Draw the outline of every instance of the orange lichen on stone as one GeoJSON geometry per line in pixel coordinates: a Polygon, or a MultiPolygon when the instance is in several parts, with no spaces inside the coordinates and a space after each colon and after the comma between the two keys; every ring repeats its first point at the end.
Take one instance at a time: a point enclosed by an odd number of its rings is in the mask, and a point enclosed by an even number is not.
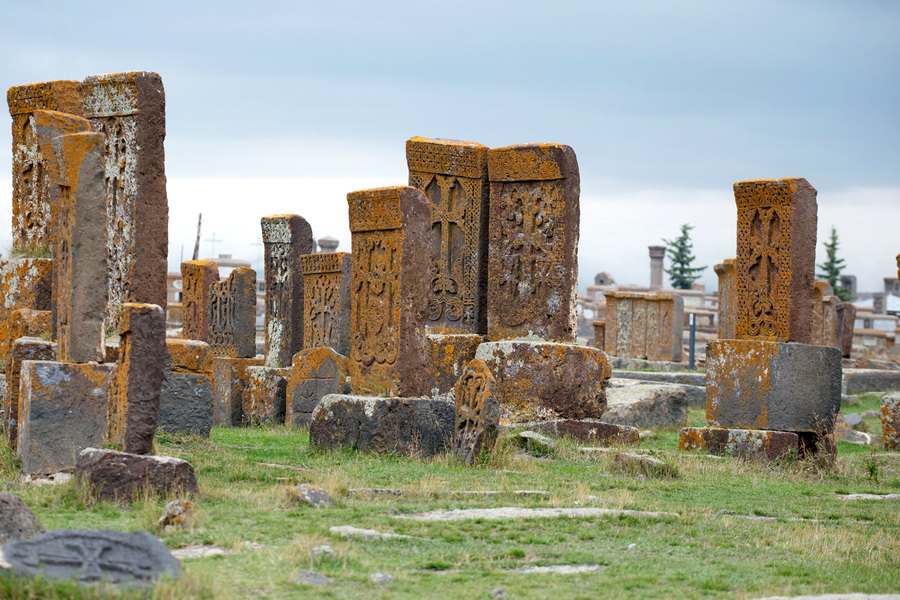
{"type": "Polygon", "coordinates": [[[28,360],[42,360],[47,361],[55,359],[55,346],[51,341],[36,338],[19,336],[11,344],[7,354],[5,375],[7,386],[6,394],[3,398],[3,409],[4,425],[9,443],[13,450],[17,447],[19,412],[20,380],[22,362],[28,360]]]}
{"type": "Polygon", "coordinates": [[[268,424],[279,424],[284,423],[286,407],[286,391],[287,379],[290,373],[290,368],[276,368],[264,366],[247,368],[248,379],[243,397],[242,414],[243,425],[268,424]]]}
{"type": "Polygon", "coordinates": [[[735,291],[737,303],[736,336],[740,339],[809,343],[812,325],[811,304],[812,297],[817,217],[816,191],[804,178],[744,181],[733,184],[738,213],[737,228],[737,256],[735,264],[735,291]]]}
{"type": "Polygon", "coordinates": [[[325,395],[335,393],[343,393],[345,385],[350,369],[350,363],[348,358],[327,347],[305,349],[295,354],[287,381],[285,422],[295,427],[310,424],[313,412],[325,395]]]}
{"type": "Polygon", "coordinates": [[[236,426],[241,425],[243,400],[249,378],[248,368],[263,365],[263,358],[238,358],[214,357],[212,362],[213,378],[213,425],[236,426]]]}
{"type": "Polygon", "coordinates": [[[683,354],[682,343],[683,321],[683,298],[676,294],[635,293],[627,292],[605,292],[606,302],[606,322],[604,334],[605,345],[604,350],[610,355],[651,360],[681,362],[683,354]]]}
{"type": "Polygon", "coordinates": [[[207,260],[190,260],[181,263],[182,283],[182,321],[183,327],[182,338],[209,342],[210,307],[212,294],[212,284],[219,281],[218,267],[215,262],[207,260]]]}
{"type": "Polygon", "coordinates": [[[458,380],[462,376],[465,365],[474,358],[479,344],[484,341],[484,336],[477,334],[458,334],[448,335],[431,333],[427,336],[429,347],[430,392],[432,396],[439,394],[445,394],[452,390],[458,380]]]}
{"type": "Polygon", "coordinates": [[[207,343],[195,340],[167,338],[166,343],[169,364],[168,369],[175,373],[192,373],[212,377],[212,364],[213,354],[211,348],[207,343]]]}
{"type": "Polygon", "coordinates": [[[800,437],[793,432],[710,427],[702,428],[687,427],[680,430],[679,445],[680,450],[704,450],[716,455],[728,455],[745,459],[766,459],[773,460],[790,456],[800,456],[800,437]]]}
{"type": "Polygon", "coordinates": [[[51,259],[45,258],[20,258],[4,261],[0,265],[0,340],[8,338],[6,331],[8,326],[7,322],[12,312],[18,309],[30,309],[40,311],[50,311],[52,295],[52,275],[53,263],[51,259]]]}
{"type": "Polygon", "coordinates": [[[8,318],[0,329],[0,357],[8,366],[8,361],[11,357],[10,350],[14,341],[22,337],[35,337],[49,339],[52,327],[52,311],[24,309],[16,309],[11,312],[8,318]]]}
{"type": "Polygon", "coordinates": [[[350,291],[352,271],[352,254],[340,252],[302,255],[299,259],[304,281],[304,307],[303,348],[308,349],[326,347],[332,348],[339,354],[349,354],[350,330],[350,291]]]}
{"type": "Polygon", "coordinates": [[[496,149],[492,149],[489,155],[489,166],[491,181],[532,181],[561,179],[567,176],[562,165],[565,160],[564,156],[570,149],[566,146],[559,144],[547,143],[514,145],[496,149]]]}
{"type": "Polygon", "coordinates": [[[881,402],[881,408],[882,438],[885,449],[896,450],[900,449],[900,394],[892,393],[882,397],[881,402]]]}

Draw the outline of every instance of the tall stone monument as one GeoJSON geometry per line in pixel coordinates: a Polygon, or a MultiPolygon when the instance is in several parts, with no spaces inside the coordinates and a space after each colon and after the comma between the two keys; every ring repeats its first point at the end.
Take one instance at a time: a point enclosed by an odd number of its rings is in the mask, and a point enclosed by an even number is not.
{"type": "Polygon", "coordinates": [[[722,339],[733,339],[735,334],[737,307],[735,296],[735,259],[729,258],[719,264],[715,265],[714,269],[718,277],[718,291],[717,338],[722,339]]]}
{"type": "Polygon", "coordinates": [[[650,289],[655,290],[662,289],[663,285],[664,261],[666,250],[666,246],[649,246],[650,266],[650,289]]]}
{"type": "Polygon", "coordinates": [[[210,308],[212,300],[212,284],[219,281],[219,274],[217,264],[208,260],[192,260],[182,262],[181,266],[182,282],[182,338],[209,342],[210,308]]]}

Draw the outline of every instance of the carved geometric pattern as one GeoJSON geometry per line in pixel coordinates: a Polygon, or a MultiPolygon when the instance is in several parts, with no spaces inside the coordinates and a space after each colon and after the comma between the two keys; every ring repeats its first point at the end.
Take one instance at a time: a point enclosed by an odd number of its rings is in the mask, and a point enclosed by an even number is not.
{"type": "Polygon", "coordinates": [[[402,231],[387,231],[358,232],[353,237],[353,253],[354,267],[351,315],[351,360],[359,362],[367,367],[373,364],[393,364],[397,361],[400,326],[399,317],[401,308],[399,304],[401,264],[400,266],[402,231]]]}

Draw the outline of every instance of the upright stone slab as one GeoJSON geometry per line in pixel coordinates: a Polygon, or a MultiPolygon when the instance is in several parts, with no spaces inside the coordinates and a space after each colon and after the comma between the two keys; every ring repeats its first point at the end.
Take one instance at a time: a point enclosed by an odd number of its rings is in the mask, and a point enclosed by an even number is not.
{"type": "Polygon", "coordinates": [[[350,342],[350,288],[352,272],[352,258],[350,253],[328,253],[301,255],[300,261],[304,282],[304,330],[303,348],[310,349],[328,347],[345,356],[349,354],[350,342]]]}
{"type": "Polygon", "coordinates": [[[193,340],[166,338],[167,358],[160,394],[160,401],[157,428],[171,433],[190,434],[208,437],[213,423],[212,370],[213,355],[209,345],[204,342],[193,340]]]}
{"type": "Polygon", "coordinates": [[[249,368],[262,366],[263,358],[236,358],[214,357],[212,362],[213,378],[213,424],[224,426],[238,426],[242,424],[243,418],[243,404],[249,380],[249,368]]]}
{"type": "MultiPolygon", "coordinates": [[[[18,309],[29,309],[39,311],[50,311],[52,307],[53,273],[53,261],[48,258],[19,258],[0,262],[0,340],[11,340],[9,331],[11,314],[18,309]]],[[[6,344],[0,350],[5,353],[6,344]]]]}
{"type": "Polygon", "coordinates": [[[50,340],[52,327],[50,311],[21,308],[13,310],[9,315],[2,332],[3,336],[0,340],[0,354],[3,358],[4,365],[4,372],[9,373],[10,351],[15,340],[22,337],[35,337],[50,340]]]}
{"type": "Polygon", "coordinates": [[[409,185],[423,191],[430,203],[432,240],[431,275],[427,327],[434,333],[485,334],[487,327],[486,298],[487,274],[487,227],[489,191],[487,165],[488,147],[472,142],[414,137],[406,141],[406,154],[409,171],[409,185]]]}
{"type": "Polygon", "coordinates": [[[121,306],[119,323],[120,347],[115,389],[109,405],[108,441],[121,445],[125,452],[136,454],[150,453],[158,419],[161,390],[167,356],[165,336],[165,312],[161,307],[148,304],[126,303],[121,306]]]}
{"type": "Polygon", "coordinates": [[[892,450],[900,450],[900,393],[894,392],[883,396],[881,400],[881,411],[882,439],[885,449],[892,450]]]}
{"type": "Polygon", "coordinates": [[[285,422],[296,427],[307,425],[311,422],[313,412],[325,395],[344,393],[349,367],[349,359],[327,347],[307,348],[295,354],[286,389],[286,411],[285,422]]]}
{"type": "Polygon", "coordinates": [[[841,302],[839,297],[833,295],[832,287],[825,282],[815,281],[812,310],[812,323],[811,344],[841,348],[838,327],[838,306],[841,302]]]}
{"type": "Polygon", "coordinates": [[[851,357],[854,326],[856,313],[856,307],[850,302],[842,302],[837,305],[838,329],[838,338],[843,357],[847,358],[851,357]]]}
{"type": "Polygon", "coordinates": [[[57,300],[56,328],[58,343],[58,359],[63,362],[102,362],[105,355],[105,318],[107,311],[107,249],[97,240],[103,240],[106,229],[106,216],[104,135],[97,133],[80,133],[61,136],[54,140],[60,178],[59,235],[55,239],[56,270],[54,296],[57,300]]]}
{"type": "Polygon", "coordinates": [[[51,361],[55,359],[56,347],[51,341],[30,337],[20,337],[12,343],[9,353],[6,372],[7,390],[3,405],[3,412],[7,438],[11,448],[15,450],[18,442],[21,366],[24,361],[29,360],[51,361]]]}
{"type": "Polygon", "coordinates": [[[246,425],[267,424],[280,424],[285,423],[287,382],[291,369],[287,368],[276,368],[264,366],[249,366],[246,371],[248,378],[242,400],[242,423],[246,425]]]}
{"type": "Polygon", "coordinates": [[[209,309],[209,342],[215,356],[239,358],[253,358],[256,352],[256,271],[248,267],[236,267],[225,281],[212,282],[209,309]]]}
{"type": "Polygon", "coordinates": [[[113,324],[117,323],[117,306],[124,302],[150,303],[165,308],[167,299],[168,213],[164,157],[165,121],[165,95],[161,78],[157,73],[139,71],[87,77],[82,84],[83,116],[92,122],[94,129],[106,135],[105,154],[106,246],[108,254],[108,315],[113,324]]]}
{"type": "Polygon", "coordinates": [[[556,144],[531,144],[492,149],[488,154],[490,189],[488,272],[488,338],[493,341],[520,338],[540,339],[574,344],[576,332],[577,251],[579,231],[579,171],[574,151],[568,146],[556,144]]]}
{"type": "Polygon", "coordinates": [[[735,297],[735,259],[730,258],[715,266],[714,269],[718,277],[718,311],[717,338],[722,339],[735,339],[736,315],[737,305],[735,297]]]}
{"type": "Polygon", "coordinates": [[[812,327],[811,312],[817,220],[816,190],[803,178],[745,181],[733,184],[738,213],[737,256],[735,262],[735,287],[737,303],[736,334],[738,338],[782,342],[810,343],[812,327]]]}
{"type": "Polygon", "coordinates": [[[604,337],[605,341],[604,350],[610,355],[651,360],[681,362],[683,355],[683,299],[680,295],[621,292],[606,292],[606,320],[604,337]]]}
{"type": "Polygon", "coordinates": [[[263,217],[261,221],[262,236],[265,247],[265,366],[278,368],[290,366],[292,356],[303,347],[304,333],[303,329],[304,283],[299,263],[299,256],[313,253],[315,248],[310,225],[300,215],[285,215],[263,217]]]}
{"type": "Polygon", "coordinates": [[[22,365],[18,447],[17,452],[21,459],[22,470],[26,473],[50,473],[73,467],[76,455],[84,448],[102,445],[106,438],[110,381],[114,376],[116,365],[31,361],[24,361],[22,365]]]}
{"type": "Polygon", "coordinates": [[[384,396],[389,394],[410,397],[425,395],[428,386],[427,347],[424,326],[428,300],[430,249],[430,213],[427,199],[421,191],[411,187],[391,187],[348,193],[350,230],[352,234],[353,270],[351,305],[351,341],[350,356],[351,384],[355,393],[384,396]]]}
{"type": "Polygon", "coordinates": [[[664,259],[666,252],[666,246],[649,246],[648,248],[651,261],[650,266],[650,290],[660,290],[663,286],[664,259]]]}
{"type": "MultiPolygon", "coordinates": [[[[12,172],[13,194],[12,221],[12,246],[50,247],[51,243],[49,228],[51,221],[51,208],[58,193],[53,174],[56,170],[53,157],[41,154],[36,113],[47,110],[78,115],[82,113],[80,82],[63,80],[30,84],[12,87],[7,91],[7,100],[12,121],[12,172]]],[[[57,135],[76,132],[62,127],[57,135]]]]}
{"type": "Polygon", "coordinates": [[[455,387],[456,418],[453,450],[467,465],[471,465],[484,452],[490,453],[496,440],[500,417],[500,407],[496,392],[496,381],[484,361],[475,359],[467,364],[455,387]]]}
{"type": "Polygon", "coordinates": [[[192,260],[181,262],[182,284],[182,336],[187,339],[209,342],[209,335],[212,298],[212,285],[220,279],[217,265],[213,261],[203,260],[192,260]]]}

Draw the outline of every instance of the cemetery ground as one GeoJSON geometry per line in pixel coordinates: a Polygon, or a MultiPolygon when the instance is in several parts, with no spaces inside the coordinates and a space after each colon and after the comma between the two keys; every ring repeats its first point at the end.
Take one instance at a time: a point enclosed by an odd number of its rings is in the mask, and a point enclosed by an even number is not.
{"type": "MultiPolygon", "coordinates": [[[[663,460],[666,468],[648,474],[615,466],[614,452],[584,452],[576,442],[558,441],[553,449],[522,449],[512,433],[505,431],[492,458],[471,469],[449,454],[426,460],[310,448],[308,433],[283,427],[215,428],[210,439],[157,434],[158,453],[188,459],[195,467],[201,490],[194,518],[184,530],[161,531],[156,524],[170,498],[149,497],[124,505],[96,501],[73,481],[55,485],[24,484],[8,447],[0,459],[0,489],[18,494],[34,511],[45,528],[100,528],[151,531],[172,550],[192,546],[216,546],[221,554],[183,559],[181,580],[157,584],[150,595],[155,598],[492,598],[657,598],[751,598],[771,595],[852,592],[887,593],[900,589],[900,454],[839,442],[838,460],[832,465],[790,460],[779,463],[756,463],[677,450],[678,429],[658,428],[637,449],[663,460]],[[410,518],[427,511],[497,507],[612,509],[601,516],[433,521],[410,518]],[[289,499],[286,489],[301,482],[319,485],[330,494],[334,505],[317,509],[289,499]],[[403,536],[384,539],[346,538],[329,530],[334,526],[349,526],[403,536]],[[314,571],[333,580],[322,587],[294,583],[300,571],[314,571]],[[587,572],[566,575],[528,568],[578,564],[587,572]],[[887,499],[846,499],[847,494],[896,495],[887,499]],[[388,573],[394,581],[376,584],[370,576],[388,573]]],[[[32,580],[0,579],[0,598],[92,598],[146,596],[32,580]]],[[[845,412],[878,411],[878,394],[857,395],[845,412]]],[[[705,425],[703,409],[693,408],[688,425],[705,425]]],[[[866,417],[869,434],[878,437],[881,423],[866,417]]]]}

